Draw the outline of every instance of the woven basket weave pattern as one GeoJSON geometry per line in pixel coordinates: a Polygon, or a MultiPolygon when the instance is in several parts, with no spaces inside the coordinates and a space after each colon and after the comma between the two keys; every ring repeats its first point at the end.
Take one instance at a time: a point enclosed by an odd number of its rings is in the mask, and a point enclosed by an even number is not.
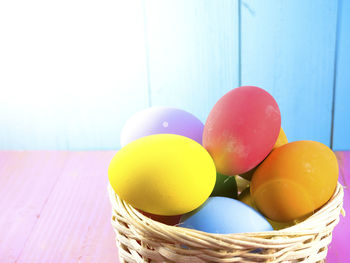
{"type": "Polygon", "coordinates": [[[339,221],[339,214],[343,213],[342,204],[344,195],[342,186],[338,184],[334,194],[327,204],[306,220],[294,226],[278,231],[252,233],[230,234],[226,235],[205,233],[200,231],[167,225],[157,222],[143,215],[122,200],[116,195],[111,186],[108,187],[110,200],[112,207],[112,225],[116,235],[116,242],[119,249],[119,255],[121,262],[174,262],[193,263],[216,262],[220,263],[235,262],[249,263],[260,262],[324,262],[327,252],[327,247],[331,241],[333,229],[339,221]]]}

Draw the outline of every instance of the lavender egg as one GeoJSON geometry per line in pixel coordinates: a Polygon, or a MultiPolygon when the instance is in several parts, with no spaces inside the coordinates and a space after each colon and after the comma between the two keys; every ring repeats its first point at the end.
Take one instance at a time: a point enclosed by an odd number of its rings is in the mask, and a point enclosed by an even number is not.
{"type": "Polygon", "coordinates": [[[201,144],[202,144],[202,137],[204,125],[199,119],[190,113],[180,109],[164,107],[151,107],[136,113],[127,121],[122,130],[121,135],[121,146],[123,147],[129,143],[139,138],[155,134],[175,134],[187,137],[201,144]]]}

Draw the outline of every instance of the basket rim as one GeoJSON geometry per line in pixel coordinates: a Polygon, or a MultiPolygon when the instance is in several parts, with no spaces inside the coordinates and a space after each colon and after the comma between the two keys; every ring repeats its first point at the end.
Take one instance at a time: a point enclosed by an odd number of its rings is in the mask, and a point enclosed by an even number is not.
{"type": "Polygon", "coordinates": [[[144,215],[119,197],[115,192],[110,184],[108,182],[108,189],[110,201],[112,208],[123,216],[128,223],[132,223],[134,219],[139,224],[143,224],[147,226],[151,226],[156,229],[163,229],[164,231],[174,233],[174,229],[177,234],[182,233],[186,236],[191,237],[201,238],[201,236],[209,237],[222,240],[224,238],[229,240],[236,237],[243,240],[246,236],[250,241],[254,240],[256,242],[268,241],[269,244],[276,243],[280,244],[282,240],[270,238],[286,237],[301,238],[306,235],[310,235],[324,231],[329,231],[329,228],[333,229],[338,222],[340,213],[345,217],[345,212],[342,206],[344,193],[343,186],[338,182],[335,190],[331,198],[322,207],[317,210],[313,214],[302,221],[296,224],[286,228],[278,230],[259,232],[248,232],[228,234],[224,234],[210,233],[198,230],[182,227],[179,225],[171,226],[154,220],[144,215]]]}

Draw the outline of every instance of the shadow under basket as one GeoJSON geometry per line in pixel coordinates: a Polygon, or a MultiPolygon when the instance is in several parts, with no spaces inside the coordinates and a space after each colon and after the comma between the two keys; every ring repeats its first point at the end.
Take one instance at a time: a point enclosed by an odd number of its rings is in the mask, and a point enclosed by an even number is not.
{"type": "Polygon", "coordinates": [[[339,182],[333,196],[325,205],[314,214],[305,220],[291,227],[276,231],[232,234],[213,234],[175,226],[169,226],[155,221],[143,215],[118,197],[110,185],[108,188],[110,200],[112,207],[112,225],[116,235],[116,241],[119,251],[120,262],[172,262],[191,263],[216,262],[220,263],[233,262],[251,263],[256,262],[323,262],[327,254],[327,248],[332,238],[332,231],[339,221],[339,213],[345,214],[342,207],[344,191],[339,182]]]}

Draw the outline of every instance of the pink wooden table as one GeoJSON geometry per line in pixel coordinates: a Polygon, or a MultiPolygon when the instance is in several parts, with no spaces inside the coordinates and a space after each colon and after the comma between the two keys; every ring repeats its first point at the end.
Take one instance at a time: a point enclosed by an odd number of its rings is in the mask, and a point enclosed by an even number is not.
{"type": "MultiPolygon", "coordinates": [[[[111,151],[77,152],[53,151],[0,151],[0,263],[19,262],[32,263],[69,262],[118,262],[118,254],[115,244],[114,233],[110,224],[110,206],[107,193],[107,167],[115,152],[111,151]]],[[[329,262],[342,262],[341,257],[349,252],[348,244],[350,232],[336,230],[330,251],[329,262]]],[[[338,156],[342,159],[344,174],[341,178],[345,184],[345,177],[350,178],[350,153],[338,153],[338,156]]],[[[349,205],[349,193],[346,189],[346,205],[349,205]]],[[[341,224],[345,224],[346,220],[342,219],[341,224]]]]}
{"type": "Polygon", "coordinates": [[[115,152],[110,151],[98,152],[67,152],[33,151],[29,152],[13,151],[2,151],[0,155],[0,263],[14,262],[37,263],[63,262],[67,263],[74,262],[118,262],[118,254],[115,244],[114,233],[110,224],[110,218],[111,210],[107,193],[107,171],[108,165],[115,152]]]}

